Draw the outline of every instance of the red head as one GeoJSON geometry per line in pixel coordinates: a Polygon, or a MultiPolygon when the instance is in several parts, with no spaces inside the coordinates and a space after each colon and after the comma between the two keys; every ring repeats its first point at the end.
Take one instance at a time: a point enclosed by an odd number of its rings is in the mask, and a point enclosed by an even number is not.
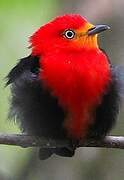
{"type": "Polygon", "coordinates": [[[110,78],[110,71],[109,64],[105,55],[98,47],[97,40],[97,34],[109,28],[105,25],[99,25],[95,26],[91,24],[85,19],[79,15],[65,15],[57,18],[51,22],[43,26],[37,31],[33,35],[30,40],[32,47],[32,55],[40,56],[40,63],[42,70],[39,75],[39,77],[42,81],[42,84],[50,90],[51,94],[57,97],[59,104],[65,109],[68,114],[64,124],[66,128],[69,135],[77,139],[86,135],[86,131],[89,125],[93,119],[94,110],[101,101],[103,95],[109,82],[110,78]]]}
{"type": "Polygon", "coordinates": [[[101,25],[103,26],[98,28],[98,27],[91,24],[85,19],[79,15],[74,14],[70,15],[66,15],[58,17],[52,21],[47,24],[43,26],[37,31],[35,32],[31,38],[32,49],[32,53],[35,55],[39,55],[50,52],[63,51],[68,51],[81,50],[82,48],[89,49],[98,48],[97,39],[97,33],[107,29],[108,27],[109,26],[101,25]],[[90,30],[92,30],[92,29],[96,30],[97,29],[96,33],[92,33],[92,35],[89,35],[90,30]]]}

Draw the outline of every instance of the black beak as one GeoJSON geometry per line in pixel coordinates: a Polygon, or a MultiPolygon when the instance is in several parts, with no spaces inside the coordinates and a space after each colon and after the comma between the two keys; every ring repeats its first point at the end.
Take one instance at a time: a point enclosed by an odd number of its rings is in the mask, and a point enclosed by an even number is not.
{"type": "Polygon", "coordinates": [[[110,29],[111,28],[107,25],[96,25],[96,26],[88,30],[88,35],[91,36],[89,35],[94,35],[106,30],[110,29]]]}

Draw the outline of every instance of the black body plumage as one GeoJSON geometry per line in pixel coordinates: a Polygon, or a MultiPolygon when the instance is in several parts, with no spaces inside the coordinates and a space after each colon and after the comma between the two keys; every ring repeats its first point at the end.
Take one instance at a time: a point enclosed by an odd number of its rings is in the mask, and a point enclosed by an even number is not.
{"type": "MultiPolygon", "coordinates": [[[[7,77],[8,80],[7,85],[11,84],[11,91],[12,95],[10,112],[9,116],[17,120],[18,121],[23,132],[33,135],[42,136],[53,138],[57,138],[62,139],[67,138],[66,132],[63,127],[63,123],[66,113],[58,104],[57,99],[50,94],[49,90],[44,89],[42,86],[42,82],[38,78],[38,74],[41,70],[39,64],[39,58],[34,56],[28,56],[28,57],[21,59],[18,63],[10,72],[7,77]]],[[[98,106],[96,110],[94,123],[89,129],[88,137],[101,138],[105,136],[111,129],[117,119],[117,115],[119,111],[120,96],[121,82],[120,75],[121,73],[120,68],[111,66],[112,77],[112,81],[109,87],[107,92],[103,95],[102,103],[98,106]]],[[[70,157],[74,155],[74,151],[66,148],[59,149],[55,148],[56,149],[40,149],[40,158],[45,159],[49,157],[53,153],[63,156],[67,156],[70,157]]]]}

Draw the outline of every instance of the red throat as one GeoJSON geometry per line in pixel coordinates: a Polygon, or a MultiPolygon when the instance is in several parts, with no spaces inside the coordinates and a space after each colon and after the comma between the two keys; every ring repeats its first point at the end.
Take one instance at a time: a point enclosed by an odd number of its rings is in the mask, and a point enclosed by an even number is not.
{"type": "Polygon", "coordinates": [[[93,119],[94,113],[96,106],[101,103],[102,97],[105,92],[110,80],[110,69],[109,64],[106,57],[103,52],[97,49],[98,50],[83,51],[77,54],[53,54],[42,57],[41,63],[44,70],[40,73],[40,77],[44,83],[45,87],[49,88],[53,96],[57,97],[59,105],[63,107],[67,113],[67,116],[65,120],[63,125],[66,129],[69,136],[74,138],[79,139],[86,136],[89,125],[93,123],[93,119]]]}

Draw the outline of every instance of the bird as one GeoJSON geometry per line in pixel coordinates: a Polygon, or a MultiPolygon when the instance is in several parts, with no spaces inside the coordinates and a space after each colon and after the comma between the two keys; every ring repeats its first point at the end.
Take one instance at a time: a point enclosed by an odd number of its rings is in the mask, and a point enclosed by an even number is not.
{"type": "Polygon", "coordinates": [[[9,117],[17,122],[22,132],[30,135],[61,140],[69,140],[70,147],[40,148],[39,153],[40,160],[46,160],[54,154],[64,157],[73,157],[79,142],[88,138],[101,139],[107,135],[115,124],[119,110],[121,97],[120,93],[122,85],[122,68],[112,65],[105,51],[100,48],[98,38],[99,33],[100,33],[111,28],[107,25],[94,25],[87,21],[85,18],[78,14],[67,14],[57,17],[41,27],[33,33],[33,34],[29,39],[31,51],[30,55],[19,60],[9,73],[8,72],[6,85],[10,85],[11,92],[11,96],[9,117]]]}

